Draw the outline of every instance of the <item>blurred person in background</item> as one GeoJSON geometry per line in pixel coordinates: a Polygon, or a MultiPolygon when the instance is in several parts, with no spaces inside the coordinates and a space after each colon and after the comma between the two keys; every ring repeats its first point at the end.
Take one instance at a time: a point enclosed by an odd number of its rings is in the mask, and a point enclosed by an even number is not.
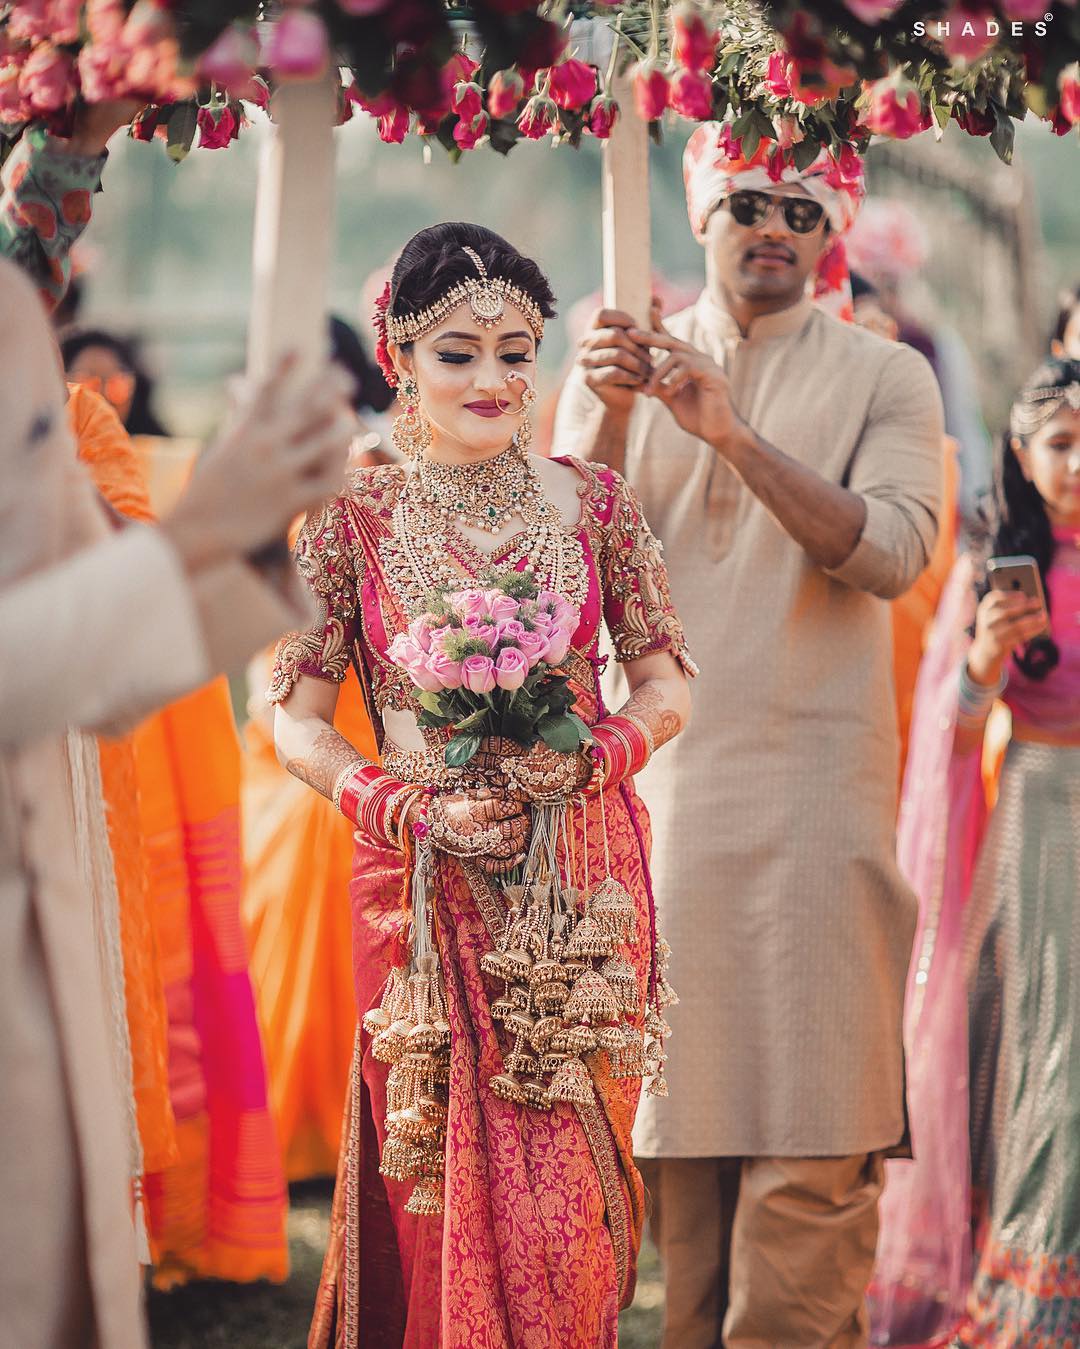
{"type": "Polygon", "coordinates": [[[958,499],[961,516],[969,525],[977,521],[979,501],[991,486],[992,447],[981,413],[977,377],[970,352],[957,332],[943,322],[934,322],[932,328],[920,319],[911,307],[912,283],[926,265],[930,246],[926,231],[914,210],[898,199],[879,197],[868,199],[847,240],[850,267],[875,290],[877,308],[897,325],[896,339],[921,352],[928,360],[938,380],[944,408],[946,432],[957,442],[959,471],[958,499]]]}
{"type": "Polygon", "coordinates": [[[154,410],[154,382],[142,360],[135,342],[98,328],[87,328],[66,333],[60,340],[60,348],[67,380],[102,395],[113,407],[131,437],[167,437],[168,433],[154,410]]]}
{"type": "Polygon", "coordinates": [[[117,728],[207,678],[305,615],[291,577],[268,578],[248,563],[249,555],[282,535],[292,514],[326,496],[339,480],[353,423],[344,406],[344,379],[326,370],[302,383],[281,366],[274,380],[248,394],[230,429],[205,458],[186,498],[160,528],[135,525],[114,534],[85,473],[77,464],[48,327],[34,288],[10,263],[0,263],[0,359],[8,376],[0,387],[0,525],[5,541],[0,570],[0,688],[0,923],[0,1078],[0,1193],[0,1341],[43,1349],[96,1345],[132,1349],[144,1343],[131,1204],[126,1095],[118,1076],[124,1014],[105,995],[98,950],[111,944],[104,812],[95,791],[96,741],[73,728],[117,728]]]}
{"type": "Polygon", "coordinates": [[[1077,1343],[1080,1330],[1077,1260],[1080,1249],[1080,982],[1080,663],[1080,361],[1051,358],[1029,378],[1015,401],[999,452],[987,526],[975,549],[961,558],[949,579],[919,680],[898,842],[900,862],[922,903],[905,1021],[915,1162],[895,1164],[888,1181],[872,1298],[876,1345],[971,1344],[1038,1349],[1077,1343]],[[1011,713],[1011,734],[990,819],[984,777],[987,742],[1000,703],[1011,713]],[[1035,588],[992,589],[988,560],[1027,554],[1035,560],[1046,606],[1035,588]]]}
{"type": "Polygon", "coordinates": [[[1052,333],[1050,344],[1051,354],[1058,358],[1080,359],[1080,283],[1060,291],[1058,298],[1058,310],[1052,333]]]}

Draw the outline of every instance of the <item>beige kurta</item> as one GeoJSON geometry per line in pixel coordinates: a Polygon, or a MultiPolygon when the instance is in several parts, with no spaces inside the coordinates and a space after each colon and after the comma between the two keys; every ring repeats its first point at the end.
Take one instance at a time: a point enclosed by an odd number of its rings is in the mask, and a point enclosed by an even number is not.
{"type": "MultiPolygon", "coordinates": [[[[897,869],[894,853],[897,751],[889,599],[911,585],[927,563],[935,540],[943,432],[939,393],[922,356],[823,314],[807,301],[756,322],[746,338],[707,294],[667,326],[708,353],[728,371],[737,409],[766,442],[864,497],[868,513],[863,535],[851,558],[831,576],[816,567],[709,446],[682,431],[658,400],[637,399],[625,469],[664,548],[675,602],[700,669],[691,728],[655,758],[638,783],[653,819],[653,882],[661,925],[673,949],[671,979],[682,1001],[671,1009],[667,1099],[643,1098],[635,1138],[642,1156],[845,1155],[895,1146],[904,1134],[901,1010],[916,904],[897,869]]],[[[581,450],[581,429],[596,403],[576,371],[562,398],[555,451],[581,450]]]]}
{"type": "Polygon", "coordinates": [[[198,685],[307,617],[301,606],[285,601],[242,562],[223,563],[188,580],[163,534],[138,525],[0,590],[0,899],[0,1346],[4,1349],[132,1349],[144,1342],[129,1195],[129,1157],[89,899],[77,865],[64,735],[66,724],[94,728],[129,720],[198,685]]]}

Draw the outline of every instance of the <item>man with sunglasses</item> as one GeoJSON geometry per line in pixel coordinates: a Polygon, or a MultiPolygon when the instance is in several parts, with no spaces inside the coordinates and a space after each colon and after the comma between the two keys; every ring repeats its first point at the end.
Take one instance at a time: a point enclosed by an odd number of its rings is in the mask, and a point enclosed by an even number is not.
{"type": "Polygon", "coordinates": [[[866,1344],[864,1294],[872,1270],[884,1155],[905,1146],[901,1010],[917,906],[895,865],[894,844],[897,751],[889,606],[923,571],[936,538],[943,430],[939,396],[930,368],[919,354],[839,320],[851,304],[840,242],[862,199],[861,164],[849,153],[837,163],[824,153],[805,171],[768,163],[769,144],[746,162],[728,128],[712,122],[695,130],[683,160],[691,225],[706,254],[707,289],[690,309],[644,331],[628,314],[598,313],[559,407],[554,448],[605,461],[629,477],[664,545],[674,594],[701,667],[693,732],[638,779],[653,821],[653,873],[659,918],[673,949],[671,979],[682,1001],[669,1015],[668,1098],[644,1101],[635,1138],[653,1201],[652,1225],[666,1269],[665,1349],[849,1348],[866,1344]]]}

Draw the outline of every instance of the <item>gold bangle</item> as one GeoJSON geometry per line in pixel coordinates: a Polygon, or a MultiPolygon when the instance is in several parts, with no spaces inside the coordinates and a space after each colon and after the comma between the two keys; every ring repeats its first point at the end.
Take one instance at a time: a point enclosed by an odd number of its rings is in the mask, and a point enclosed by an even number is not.
{"type": "Polygon", "coordinates": [[[645,721],[632,711],[624,710],[615,714],[623,717],[640,730],[646,743],[646,748],[650,759],[655,754],[656,748],[655,738],[651,729],[645,721]]]}
{"type": "Polygon", "coordinates": [[[331,799],[335,810],[340,812],[341,806],[341,797],[350,778],[360,768],[368,765],[368,761],[362,756],[358,756],[355,760],[340,771],[334,782],[331,799]]]}

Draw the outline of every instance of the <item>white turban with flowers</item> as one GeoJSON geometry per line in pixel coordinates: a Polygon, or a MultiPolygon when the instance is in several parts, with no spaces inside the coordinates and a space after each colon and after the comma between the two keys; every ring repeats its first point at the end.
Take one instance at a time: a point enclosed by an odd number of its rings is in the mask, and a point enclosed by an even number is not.
{"type": "Polygon", "coordinates": [[[732,135],[731,124],[716,122],[702,123],[692,134],[684,152],[683,167],[689,219],[696,238],[703,241],[709,216],[735,190],[766,191],[784,183],[798,183],[824,210],[832,230],[833,241],[819,259],[815,269],[814,299],[829,311],[849,320],[852,316],[850,281],[842,237],[851,228],[865,194],[862,161],[854,149],[846,145],[838,156],[824,149],[806,169],[797,168],[784,148],[772,140],[763,140],[749,160],[742,157],[740,141],[732,135]]]}

